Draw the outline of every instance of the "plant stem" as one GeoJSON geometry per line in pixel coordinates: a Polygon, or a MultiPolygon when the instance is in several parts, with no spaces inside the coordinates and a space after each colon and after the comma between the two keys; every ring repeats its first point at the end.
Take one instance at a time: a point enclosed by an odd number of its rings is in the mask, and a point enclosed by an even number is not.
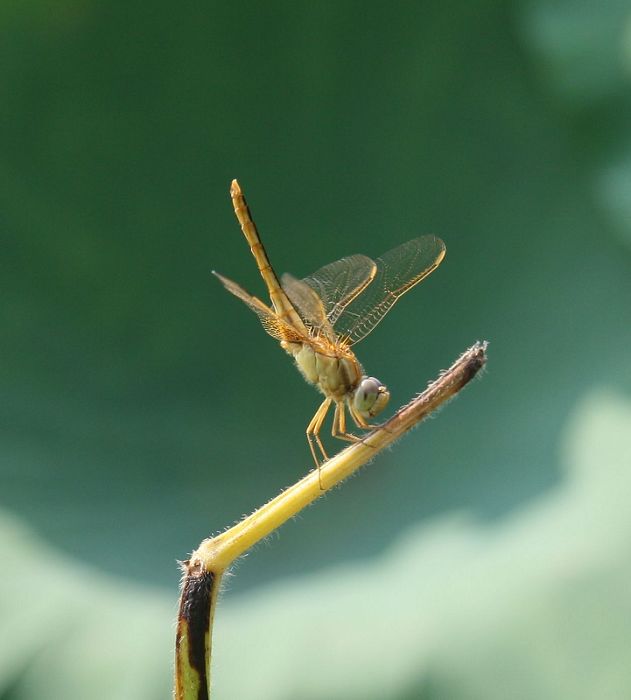
{"type": "Polygon", "coordinates": [[[175,700],[207,700],[210,696],[209,670],[210,666],[212,624],[221,576],[231,564],[249,548],[264,538],[312,502],[345,479],[455,395],[474,377],[485,364],[487,342],[477,342],[421,393],[400,409],[384,424],[376,428],[323,464],[319,470],[314,470],[233,527],[213,538],[205,539],[187,562],[183,562],[183,578],[176,639],[175,700]]]}

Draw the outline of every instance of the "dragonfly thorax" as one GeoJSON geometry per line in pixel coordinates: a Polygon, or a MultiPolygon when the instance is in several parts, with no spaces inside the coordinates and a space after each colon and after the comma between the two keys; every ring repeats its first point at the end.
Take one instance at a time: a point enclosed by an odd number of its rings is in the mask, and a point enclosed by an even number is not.
{"type": "Polygon", "coordinates": [[[363,377],[355,390],[352,401],[354,410],[367,420],[379,414],[386,406],[389,400],[390,396],[389,392],[384,384],[374,377],[363,377]]]}
{"type": "Polygon", "coordinates": [[[304,343],[283,343],[284,349],[293,355],[298,368],[308,382],[312,383],[326,396],[338,401],[342,401],[352,396],[362,380],[363,372],[359,363],[352,353],[347,350],[320,343],[311,345],[304,343]]]}

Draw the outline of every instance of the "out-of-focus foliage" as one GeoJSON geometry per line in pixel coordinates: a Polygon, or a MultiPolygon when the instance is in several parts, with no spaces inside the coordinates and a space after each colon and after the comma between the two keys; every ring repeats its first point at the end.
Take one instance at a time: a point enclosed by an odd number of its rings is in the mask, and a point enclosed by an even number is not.
{"type": "Polygon", "coordinates": [[[209,276],[214,267],[260,295],[263,287],[229,208],[228,181],[239,176],[275,265],[301,276],[349,252],[376,255],[410,237],[433,231],[447,241],[447,259],[357,350],[367,370],[389,384],[396,407],[477,338],[491,340],[489,371],[456,402],[240,563],[217,612],[214,673],[217,698],[433,698],[616,698],[631,695],[631,625],[628,497],[631,473],[631,12],[627,1],[433,2],[375,6],[364,3],[221,3],[175,10],[173,5],[29,0],[0,6],[0,280],[0,556],[0,698],[168,698],[179,558],[311,468],[303,430],[319,400],[250,314],[209,276]]]}

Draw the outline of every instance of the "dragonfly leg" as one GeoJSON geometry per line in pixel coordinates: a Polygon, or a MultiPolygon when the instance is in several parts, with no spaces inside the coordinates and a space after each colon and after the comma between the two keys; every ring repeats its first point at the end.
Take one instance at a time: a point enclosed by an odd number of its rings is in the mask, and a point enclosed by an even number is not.
{"type": "Polygon", "coordinates": [[[320,467],[320,460],[316,452],[316,445],[325,460],[329,459],[319,436],[320,431],[332,401],[330,398],[326,398],[315,413],[306,430],[307,438],[312,455],[319,473],[320,467]]]}
{"type": "Polygon", "coordinates": [[[333,420],[332,433],[333,437],[351,442],[356,442],[361,441],[361,438],[346,431],[346,421],[345,406],[344,402],[336,402],[335,411],[333,420]]]}

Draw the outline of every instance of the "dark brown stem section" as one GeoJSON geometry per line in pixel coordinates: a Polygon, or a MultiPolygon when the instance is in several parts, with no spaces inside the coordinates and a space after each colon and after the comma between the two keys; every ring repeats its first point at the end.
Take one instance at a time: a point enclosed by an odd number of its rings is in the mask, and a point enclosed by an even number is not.
{"type": "Polygon", "coordinates": [[[175,700],[208,700],[210,687],[209,668],[212,620],[215,602],[220,582],[221,575],[204,569],[199,560],[182,562],[183,576],[177,625],[175,671],[175,700]]]}

